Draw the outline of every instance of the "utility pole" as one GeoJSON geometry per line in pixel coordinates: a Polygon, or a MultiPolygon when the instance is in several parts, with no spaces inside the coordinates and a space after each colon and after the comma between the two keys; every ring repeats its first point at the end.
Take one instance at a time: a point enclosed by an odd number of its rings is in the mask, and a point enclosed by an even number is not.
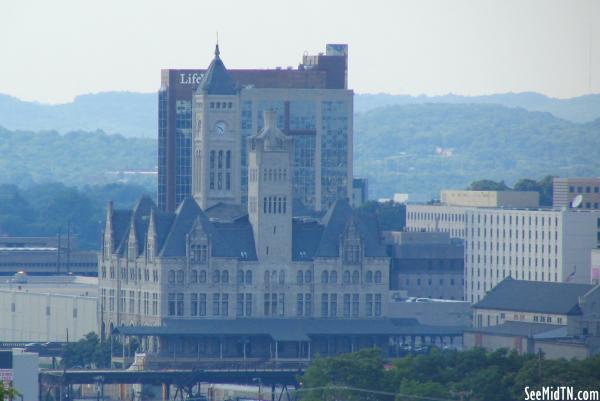
{"type": "Polygon", "coordinates": [[[67,229],[67,250],[66,259],[67,257],[66,265],[67,273],[70,273],[70,255],[71,241],[70,234],[71,220],[68,220],[67,229]]]}
{"type": "Polygon", "coordinates": [[[60,273],[60,269],[61,257],[60,252],[61,254],[61,230],[59,227],[59,231],[57,235],[57,261],[56,272],[57,274],[60,273]]]}

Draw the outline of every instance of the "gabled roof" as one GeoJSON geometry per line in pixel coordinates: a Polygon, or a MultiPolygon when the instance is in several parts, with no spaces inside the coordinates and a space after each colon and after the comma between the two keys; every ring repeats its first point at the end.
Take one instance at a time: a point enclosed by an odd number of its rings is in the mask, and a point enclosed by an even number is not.
{"type": "Polygon", "coordinates": [[[472,307],[479,309],[487,309],[542,313],[548,313],[564,315],[577,315],[581,314],[578,302],[580,297],[586,294],[595,285],[586,284],[543,282],[516,280],[509,277],[502,281],[486,294],[484,298],[472,307]]]}
{"type": "MultiPolygon", "coordinates": [[[[212,236],[214,232],[212,225],[204,213],[193,198],[188,197],[184,199],[178,208],[175,213],[175,218],[171,226],[163,247],[160,252],[160,256],[182,256],[186,255],[186,237],[191,231],[195,224],[200,224],[205,232],[212,236]]],[[[218,240],[214,237],[213,241],[218,240]]]]}
{"type": "MultiPolygon", "coordinates": [[[[115,252],[120,255],[124,255],[128,248],[128,241],[131,230],[133,227],[137,242],[137,254],[139,255],[144,250],[146,241],[146,235],[151,212],[156,210],[156,206],[149,196],[142,196],[133,208],[132,212],[124,213],[117,211],[120,214],[124,215],[128,214],[129,216],[125,230],[123,230],[122,235],[115,252]]],[[[114,213],[113,213],[113,228],[115,224],[114,213]]],[[[119,222],[119,224],[123,224],[125,222],[119,222]]]]}
{"type": "MultiPolygon", "coordinates": [[[[241,206],[222,204],[218,204],[203,212],[193,198],[186,198],[174,213],[158,211],[153,201],[145,196],[136,205],[132,211],[114,210],[112,214],[113,239],[116,244],[116,253],[122,256],[126,255],[130,230],[134,228],[138,249],[138,256],[144,254],[151,221],[153,221],[156,237],[155,249],[160,257],[185,257],[187,236],[198,226],[210,237],[211,255],[218,257],[229,257],[252,261],[257,261],[254,235],[247,213],[241,206]]],[[[354,225],[364,245],[365,257],[386,257],[385,249],[380,239],[376,217],[367,216],[351,208],[347,201],[339,201],[334,204],[320,221],[313,217],[292,218],[292,261],[305,261],[312,260],[316,257],[339,257],[340,240],[350,224],[354,225]]]]}
{"type": "Polygon", "coordinates": [[[233,95],[237,94],[235,85],[221,59],[220,58],[220,51],[217,43],[215,50],[215,56],[203,77],[197,89],[199,92],[203,92],[210,95],[233,95]]]}
{"type": "Polygon", "coordinates": [[[352,209],[347,199],[342,200],[337,200],[330,208],[320,222],[324,225],[323,234],[315,256],[326,257],[339,257],[340,240],[349,224],[354,224],[364,245],[364,255],[370,257],[386,257],[385,247],[381,241],[379,229],[376,216],[368,216],[356,210],[352,209]]]}
{"type": "Polygon", "coordinates": [[[294,219],[292,223],[292,261],[301,261],[312,260],[315,255],[320,243],[323,230],[323,226],[316,221],[307,221],[296,219],[294,219]]]}
{"type": "Polygon", "coordinates": [[[233,222],[240,219],[245,218],[248,214],[247,209],[239,205],[228,204],[220,202],[208,208],[204,211],[207,216],[211,221],[222,222],[233,222]]]}

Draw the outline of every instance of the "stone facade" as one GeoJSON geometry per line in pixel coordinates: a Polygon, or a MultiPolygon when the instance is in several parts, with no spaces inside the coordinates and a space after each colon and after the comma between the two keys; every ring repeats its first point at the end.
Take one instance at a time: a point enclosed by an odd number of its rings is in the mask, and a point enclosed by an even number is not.
{"type": "Polygon", "coordinates": [[[265,126],[259,134],[249,138],[249,193],[248,212],[234,203],[227,204],[200,192],[196,199],[187,198],[174,213],[160,212],[150,199],[142,198],[132,211],[115,210],[109,205],[104,233],[103,249],[99,259],[100,302],[99,319],[103,335],[114,326],[161,326],[166,320],[260,318],[381,318],[386,316],[390,261],[386,254],[376,220],[352,209],[347,200],[336,202],[322,218],[292,218],[291,189],[293,143],[291,138],[283,134],[273,122],[274,114],[267,112],[265,126]],[[203,202],[209,207],[204,210],[198,205],[203,202]]]}

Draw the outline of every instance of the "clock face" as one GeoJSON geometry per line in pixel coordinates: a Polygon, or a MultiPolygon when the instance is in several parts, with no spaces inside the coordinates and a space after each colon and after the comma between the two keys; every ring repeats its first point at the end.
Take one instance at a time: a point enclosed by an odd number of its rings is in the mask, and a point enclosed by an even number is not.
{"type": "Polygon", "coordinates": [[[215,124],[215,131],[217,135],[221,136],[225,134],[227,126],[225,122],[221,121],[215,124]]]}

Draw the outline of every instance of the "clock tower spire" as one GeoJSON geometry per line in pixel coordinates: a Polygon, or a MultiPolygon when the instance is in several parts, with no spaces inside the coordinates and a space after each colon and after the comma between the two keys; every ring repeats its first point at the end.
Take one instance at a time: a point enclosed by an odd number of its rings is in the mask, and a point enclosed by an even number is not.
{"type": "Polygon", "coordinates": [[[233,204],[241,204],[241,136],[239,130],[239,93],[225,66],[220,57],[220,49],[217,41],[213,59],[201,80],[194,96],[192,105],[193,113],[192,119],[193,123],[192,147],[193,151],[192,164],[192,195],[203,210],[221,202],[233,204]]]}

